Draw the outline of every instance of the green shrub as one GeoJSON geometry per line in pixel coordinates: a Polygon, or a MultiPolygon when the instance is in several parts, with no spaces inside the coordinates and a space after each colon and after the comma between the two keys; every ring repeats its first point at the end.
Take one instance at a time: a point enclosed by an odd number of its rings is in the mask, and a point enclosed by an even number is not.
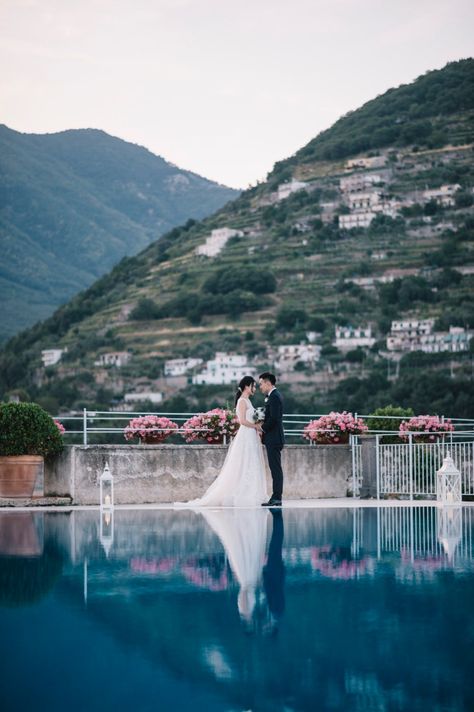
{"type": "MultiPolygon", "coordinates": [[[[381,417],[369,417],[367,423],[369,430],[384,431],[397,431],[401,420],[398,418],[409,418],[413,416],[414,412],[412,408],[405,408],[389,405],[384,407],[376,409],[370,416],[383,416],[381,417]]],[[[381,442],[385,444],[392,443],[401,443],[399,437],[395,435],[388,435],[381,438],[381,442]]]]}
{"type": "Polygon", "coordinates": [[[0,405],[0,456],[40,455],[46,457],[60,452],[63,447],[62,437],[59,430],[52,417],[36,403],[8,403],[0,405]]]}

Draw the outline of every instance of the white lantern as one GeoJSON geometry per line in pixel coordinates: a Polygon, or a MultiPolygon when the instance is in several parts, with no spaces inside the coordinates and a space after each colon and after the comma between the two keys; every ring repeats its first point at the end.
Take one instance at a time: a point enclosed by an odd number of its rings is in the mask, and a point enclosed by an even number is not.
{"type": "Polygon", "coordinates": [[[437,500],[444,505],[458,505],[462,502],[461,483],[461,475],[448,452],[444,459],[442,467],[437,471],[437,500]]]}
{"type": "Polygon", "coordinates": [[[101,509],[107,508],[108,509],[113,508],[114,504],[114,487],[112,474],[111,473],[107,462],[99,479],[100,487],[100,505],[101,509]]]}
{"type": "Polygon", "coordinates": [[[114,512],[113,508],[101,508],[100,517],[100,541],[108,558],[113,543],[114,535],[114,512]]]}

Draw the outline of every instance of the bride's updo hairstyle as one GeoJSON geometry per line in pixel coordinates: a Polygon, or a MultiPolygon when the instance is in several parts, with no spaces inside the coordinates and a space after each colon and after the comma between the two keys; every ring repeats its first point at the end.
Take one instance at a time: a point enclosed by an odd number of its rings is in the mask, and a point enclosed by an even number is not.
{"type": "Polygon", "coordinates": [[[238,400],[242,395],[243,391],[245,387],[250,386],[256,382],[254,378],[250,376],[244,376],[239,383],[235,396],[235,401],[234,405],[236,405],[238,400]]]}

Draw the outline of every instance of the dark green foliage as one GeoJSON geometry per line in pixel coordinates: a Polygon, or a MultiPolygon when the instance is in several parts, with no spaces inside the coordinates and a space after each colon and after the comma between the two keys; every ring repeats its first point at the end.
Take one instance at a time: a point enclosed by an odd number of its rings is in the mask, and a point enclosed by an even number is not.
{"type": "Polygon", "coordinates": [[[158,305],[152,299],[146,298],[141,298],[136,307],[130,312],[129,317],[130,320],[140,320],[157,319],[161,318],[162,313],[158,305]]]}
{"type": "Polygon", "coordinates": [[[223,268],[215,272],[208,278],[204,284],[204,290],[216,295],[229,293],[236,290],[258,294],[267,294],[275,291],[276,287],[276,280],[272,272],[268,269],[255,267],[244,264],[238,267],[223,268]]]}
{"type": "MultiPolygon", "coordinates": [[[[63,556],[57,547],[48,542],[41,556],[34,555],[17,557],[11,556],[0,556],[0,606],[16,607],[28,606],[39,601],[47,595],[61,575],[63,566],[63,556]]],[[[33,526],[33,520],[24,522],[24,527],[33,526]]],[[[28,531],[21,533],[27,537],[28,531]]]]}
{"type": "Polygon", "coordinates": [[[306,325],[308,318],[308,316],[305,310],[297,307],[283,306],[278,310],[276,318],[276,324],[277,328],[285,330],[291,330],[306,325]]]}
{"type": "Polygon", "coordinates": [[[393,282],[378,284],[379,300],[382,305],[391,305],[396,306],[403,310],[411,308],[415,302],[432,302],[436,301],[436,295],[429,284],[424,278],[416,276],[411,276],[403,279],[397,278],[393,282]]]}
{"type": "MultiPolygon", "coordinates": [[[[376,409],[371,415],[376,417],[372,417],[367,420],[368,430],[375,431],[398,431],[401,419],[408,419],[415,415],[413,408],[403,408],[390,405],[376,409]]],[[[381,438],[381,443],[400,443],[400,438],[396,435],[388,435],[381,438]]]]}
{"type": "Polygon", "coordinates": [[[0,456],[39,455],[45,457],[59,453],[63,447],[62,437],[52,418],[38,405],[34,403],[5,403],[0,405],[0,456]]]}

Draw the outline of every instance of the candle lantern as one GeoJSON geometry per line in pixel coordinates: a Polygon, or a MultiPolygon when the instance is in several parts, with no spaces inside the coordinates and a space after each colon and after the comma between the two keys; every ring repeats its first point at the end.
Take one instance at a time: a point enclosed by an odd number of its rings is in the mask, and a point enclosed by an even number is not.
{"type": "Polygon", "coordinates": [[[107,462],[100,477],[100,505],[101,509],[111,509],[114,505],[114,486],[112,474],[111,473],[107,462]]]}
{"type": "Polygon", "coordinates": [[[458,505],[462,502],[461,479],[461,475],[449,453],[444,459],[442,467],[437,472],[437,500],[444,505],[458,505]]]}

